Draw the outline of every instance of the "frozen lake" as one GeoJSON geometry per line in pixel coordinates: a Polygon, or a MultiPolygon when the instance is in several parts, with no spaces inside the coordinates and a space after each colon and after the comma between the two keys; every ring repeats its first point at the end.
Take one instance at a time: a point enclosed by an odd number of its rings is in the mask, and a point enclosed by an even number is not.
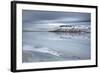
{"type": "Polygon", "coordinates": [[[67,60],[65,61],[74,60],[86,60],[91,58],[91,54],[90,39],[90,33],[74,33],[58,32],[23,32],[22,43],[23,43],[22,56],[22,61],[25,62],[42,62],[57,61],[63,61],[67,60]]]}

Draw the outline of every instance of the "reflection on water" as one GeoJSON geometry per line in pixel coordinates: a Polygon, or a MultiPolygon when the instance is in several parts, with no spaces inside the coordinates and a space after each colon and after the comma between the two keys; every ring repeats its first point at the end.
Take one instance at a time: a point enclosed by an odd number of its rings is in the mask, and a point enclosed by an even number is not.
{"type": "Polygon", "coordinates": [[[74,60],[83,60],[90,59],[90,52],[91,54],[90,50],[91,52],[90,47],[90,33],[73,33],[57,32],[23,32],[23,43],[22,41],[23,45],[22,56],[22,61],[25,62],[41,62],[56,61],[74,60]]]}

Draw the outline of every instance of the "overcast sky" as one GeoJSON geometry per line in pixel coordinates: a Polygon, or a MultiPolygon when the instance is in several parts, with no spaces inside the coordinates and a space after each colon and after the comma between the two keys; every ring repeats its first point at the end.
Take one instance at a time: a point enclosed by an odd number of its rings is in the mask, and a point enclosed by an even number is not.
{"type": "Polygon", "coordinates": [[[70,23],[79,23],[86,22],[86,23],[90,22],[91,17],[90,14],[91,13],[86,13],[72,12],[63,12],[49,11],[43,11],[29,10],[23,10],[22,13],[22,17],[23,29],[32,29],[39,28],[50,27],[62,25],[66,25],[70,23]]]}

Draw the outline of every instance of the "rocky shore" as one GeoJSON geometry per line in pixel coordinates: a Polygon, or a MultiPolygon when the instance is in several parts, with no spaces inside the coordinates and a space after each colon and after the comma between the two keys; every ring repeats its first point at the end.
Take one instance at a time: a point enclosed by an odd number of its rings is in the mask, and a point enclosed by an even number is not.
{"type": "Polygon", "coordinates": [[[85,32],[89,33],[90,31],[90,27],[86,27],[78,26],[64,25],[62,25],[58,27],[48,31],[51,32],[74,32],[72,33],[77,32],[85,32]]]}

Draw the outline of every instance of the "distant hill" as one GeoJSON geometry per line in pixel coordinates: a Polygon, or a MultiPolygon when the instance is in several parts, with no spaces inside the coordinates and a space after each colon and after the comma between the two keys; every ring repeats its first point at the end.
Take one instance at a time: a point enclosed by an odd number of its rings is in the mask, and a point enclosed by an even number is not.
{"type": "Polygon", "coordinates": [[[90,32],[90,27],[82,26],[69,25],[63,25],[59,26],[59,27],[55,29],[50,31],[51,32],[59,32],[57,31],[62,32],[90,32]]]}

